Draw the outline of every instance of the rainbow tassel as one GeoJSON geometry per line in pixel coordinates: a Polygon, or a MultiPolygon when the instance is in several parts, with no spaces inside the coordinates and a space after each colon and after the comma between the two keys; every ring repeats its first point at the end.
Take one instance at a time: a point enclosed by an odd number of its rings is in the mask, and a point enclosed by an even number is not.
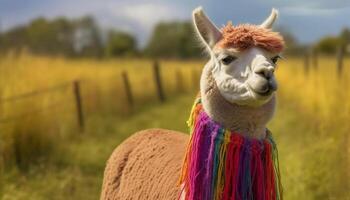
{"type": "Polygon", "coordinates": [[[239,134],[226,129],[210,119],[203,109],[200,98],[197,98],[191,112],[190,119],[187,121],[191,131],[191,135],[183,165],[179,184],[183,184],[185,195],[185,200],[282,200],[282,188],[278,163],[278,154],[277,149],[272,137],[271,133],[267,130],[267,137],[261,140],[246,138],[239,134]]]}

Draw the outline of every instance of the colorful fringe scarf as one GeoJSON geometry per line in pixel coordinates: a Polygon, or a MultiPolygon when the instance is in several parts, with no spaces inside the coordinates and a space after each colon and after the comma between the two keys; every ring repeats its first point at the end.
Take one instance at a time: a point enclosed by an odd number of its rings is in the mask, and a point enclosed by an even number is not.
{"type": "Polygon", "coordinates": [[[268,130],[266,138],[262,140],[246,138],[222,127],[217,123],[210,119],[203,109],[200,98],[198,98],[193,106],[188,124],[191,129],[191,135],[182,169],[182,173],[178,184],[182,184],[183,188],[181,193],[185,192],[185,200],[282,200],[282,189],[279,169],[277,148],[269,131],[268,130]]]}

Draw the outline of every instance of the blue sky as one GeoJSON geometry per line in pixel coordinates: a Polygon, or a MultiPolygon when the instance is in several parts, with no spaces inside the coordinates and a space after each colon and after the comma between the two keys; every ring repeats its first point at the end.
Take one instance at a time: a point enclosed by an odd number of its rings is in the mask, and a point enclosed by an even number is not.
{"type": "Polygon", "coordinates": [[[59,16],[77,17],[89,14],[95,17],[99,23],[103,28],[114,27],[134,33],[142,45],[146,42],[155,24],[161,21],[178,20],[183,20],[190,19],[192,10],[197,6],[201,5],[207,13],[219,27],[230,20],[235,24],[240,23],[259,23],[267,17],[272,7],[277,8],[280,12],[280,17],[277,24],[286,28],[296,36],[298,40],[304,43],[309,43],[315,41],[325,35],[333,35],[339,33],[342,28],[346,27],[350,27],[350,0],[238,0],[128,0],[0,0],[0,17],[2,30],[27,22],[34,18],[41,16],[52,18],[59,16]]]}

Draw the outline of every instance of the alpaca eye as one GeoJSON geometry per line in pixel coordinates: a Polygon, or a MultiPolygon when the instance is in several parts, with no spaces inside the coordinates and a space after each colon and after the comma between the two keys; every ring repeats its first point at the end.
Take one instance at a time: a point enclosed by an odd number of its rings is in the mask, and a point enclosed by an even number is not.
{"type": "Polygon", "coordinates": [[[225,57],[221,60],[224,65],[228,65],[229,64],[235,60],[237,59],[237,57],[231,56],[227,56],[225,57]]]}
{"type": "Polygon", "coordinates": [[[271,61],[275,64],[277,64],[278,61],[281,57],[278,55],[276,56],[272,58],[271,57],[271,61]]]}

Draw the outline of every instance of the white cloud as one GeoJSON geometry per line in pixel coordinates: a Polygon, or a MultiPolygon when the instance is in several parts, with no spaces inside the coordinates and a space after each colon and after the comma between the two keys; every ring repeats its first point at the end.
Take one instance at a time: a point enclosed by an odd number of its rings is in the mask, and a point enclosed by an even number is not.
{"type": "Polygon", "coordinates": [[[320,9],[316,8],[300,7],[286,7],[279,9],[285,14],[290,15],[307,16],[328,15],[332,15],[337,13],[339,11],[336,9],[320,9]]]}
{"type": "Polygon", "coordinates": [[[145,3],[143,4],[136,4],[132,5],[128,4],[117,7],[117,10],[113,10],[115,16],[123,18],[127,20],[127,21],[131,21],[141,26],[142,28],[147,30],[152,28],[155,24],[161,21],[166,21],[176,19],[182,19],[186,18],[186,14],[181,12],[176,6],[168,4],[157,4],[145,3]]]}
{"type": "Polygon", "coordinates": [[[182,9],[177,5],[168,2],[158,3],[152,3],[140,1],[132,3],[112,2],[110,1],[103,11],[103,13],[96,14],[98,21],[105,27],[116,27],[119,29],[130,32],[135,34],[139,40],[141,46],[144,46],[151,33],[151,32],[156,24],[162,21],[180,20],[189,19],[191,17],[188,10],[182,9]]]}
{"type": "Polygon", "coordinates": [[[279,0],[267,0],[268,3],[279,8],[279,10],[285,14],[292,16],[331,16],[343,11],[345,9],[346,9],[350,8],[350,1],[348,0],[306,0],[308,1],[302,0],[283,1],[279,0]]]}
{"type": "Polygon", "coordinates": [[[350,1],[348,0],[299,0],[287,0],[283,1],[279,0],[267,0],[267,2],[273,4],[271,5],[276,5],[280,7],[286,8],[290,8],[311,9],[317,9],[322,10],[326,9],[329,10],[338,9],[346,7],[350,7],[350,1]]]}
{"type": "Polygon", "coordinates": [[[140,24],[145,28],[150,28],[148,27],[152,26],[158,21],[164,17],[166,17],[168,12],[170,14],[168,7],[157,5],[147,4],[143,4],[145,5],[129,6],[125,6],[121,13],[123,15],[128,18],[136,21],[140,24]]]}

